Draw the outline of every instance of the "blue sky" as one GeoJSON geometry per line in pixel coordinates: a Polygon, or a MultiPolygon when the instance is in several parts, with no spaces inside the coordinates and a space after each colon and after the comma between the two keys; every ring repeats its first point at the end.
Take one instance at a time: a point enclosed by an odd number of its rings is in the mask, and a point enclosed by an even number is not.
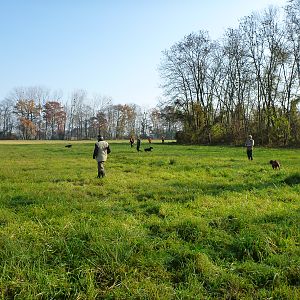
{"type": "Polygon", "coordinates": [[[120,0],[0,0],[0,35],[1,39],[0,54],[0,101],[4,99],[14,87],[41,86],[52,90],[62,90],[65,102],[75,89],[85,89],[90,97],[95,94],[112,97],[114,103],[135,103],[145,107],[154,107],[163,93],[159,87],[160,81],[158,69],[163,50],[168,49],[187,34],[207,29],[212,39],[219,39],[227,28],[237,26],[238,20],[254,11],[260,11],[272,5],[281,7],[288,2],[283,0],[120,0]]]}

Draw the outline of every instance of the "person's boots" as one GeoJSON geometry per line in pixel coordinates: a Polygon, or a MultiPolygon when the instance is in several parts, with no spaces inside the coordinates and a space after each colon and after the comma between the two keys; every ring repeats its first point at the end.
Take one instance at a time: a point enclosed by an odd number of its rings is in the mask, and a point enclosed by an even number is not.
{"type": "Polygon", "coordinates": [[[105,172],[103,171],[99,171],[98,174],[97,178],[100,178],[105,176],[105,172]]]}

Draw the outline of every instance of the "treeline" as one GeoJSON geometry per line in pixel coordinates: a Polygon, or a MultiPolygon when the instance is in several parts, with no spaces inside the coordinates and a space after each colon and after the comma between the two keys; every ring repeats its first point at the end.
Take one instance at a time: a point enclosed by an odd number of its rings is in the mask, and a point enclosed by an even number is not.
{"type": "Polygon", "coordinates": [[[258,144],[279,146],[300,145],[300,116],[299,112],[300,62],[300,0],[290,0],[283,9],[271,7],[260,13],[255,13],[240,20],[238,28],[228,29],[220,40],[211,40],[207,32],[202,31],[185,36],[181,41],[174,44],[170,49],[163,52],[163,57],[160,67],[162,86],[166,98],[165,105],[174,110],[176,119],[181,121],[183,125],[183,130],[177,134],[178,140],[183,142],[198,143],[224,143],[239,144],[244,142],[247,134],[252,134],[258,144]]]}
{"type": "Polygon", "coordinates": [[[127,138],[131,135],[176,138],[178,142],[214,144],[220,143],[237,144],[244,143],[246,135],[252,134],[257,144],[279,146],[300,146],[300,114],[299,109],[300,97],[299,93],[300,81],[300,0],[289,0],[287,5],[282,9],[271,7],[260,13],[254,13],[241,19],[238,28],[226,30],[221,40],[211,40],[207,31],[201,31],[187,35],[168,50],[163,51],[160,69],[164,99],[156,108],[146,110],[135,104],[113,104],[111,98],[97,95],[89,99],[86,91],[78,90],[73,92],[67,101],[63,102],[61,93],[55,92],[39,87],[14,88],[8,96],[0,102],[0,138],[37,139],[89,139],[101,134],[110,139],[127,138]]]}
{"type": "Polygon", "coordinates": [[[133,104],[122,104],[114,105],[111,98],[97,95],[92,98],[88,98],[87,92],[83,90],[77,90],[72,93],[69,100],[64,103],[62,103],[62,92],[52,92],[46,88],[38,87],[14,88],[5,99],[0,102],[0,139],[65,139],[70,140],[74,139],[78,140],[95,138],[99,133],[109,139],[120,139],[127,138],[132,135],[151,136],[155,138],[159,138],[163,135],[167,138],[173,138],[180,125],[177,121],[173,121],[172,116],[167,108],[163,107],[161,109],[155,108],[144,110],[140,106],[133,104]]]}

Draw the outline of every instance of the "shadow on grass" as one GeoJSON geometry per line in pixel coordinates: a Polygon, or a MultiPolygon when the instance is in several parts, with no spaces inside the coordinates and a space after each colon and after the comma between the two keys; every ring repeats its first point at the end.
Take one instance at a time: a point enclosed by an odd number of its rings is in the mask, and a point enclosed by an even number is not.
{"type": "Polygon", "coordinates": [[[207,195],[216,196],[220,195],[225,192],[232,192],[241,193],[246,191],[250,191],[257,190],[265,189],[271,186],[275,186],[273,181],[271,182],[265,182],[257,184],[228,184],[200,184],[199,187],[203,192],[203,194],[207,195]]]}
{"type": "MultiPolygon", "coordinates": [[[[230,183],[215,183],[199,182],[177,183],[171,186],[173,187],[167,186],[163,193],[159,190],[154,192],[152,191],[141,191],[136,195],[136,199],[140,202],[147,202],[150,200],[158,200],[164,202],[170,202],[185,203],[196,200],[200,196],[205,195],[217,197],[225,193],[236,193],[241,194],[247,192],[256,192],[258,193],[275,189],[285,186],[294,186],[300,183],[300,174],[294,174],[283,179],[279,177],[271,179],[265,181],[255,182],[254,183],[245,181],[245,183],[234,184],[230,183]]],[[[282,199],[282,201],[286,201],[286,199],[282,199]]]]}
{"type": "Polygon", "coordinates": [[[295,173],[297,174],[293,174],[287,177],[283,180],[283,184],[284,183],[288,185],[291,186],[295,185],[300,184],[300,173],[295,173]]]}
{"type": "Polygon", "coordinates": [[[294,174],[289,176],[282,180],[271,180],[263,182],[256,183],[228,184],[221,184],[215,183],[211,184],[207,183],[200,184],[199,187],[203,192],[204,194],[208,195],[217,196],[225,192],[234,192],[241,193],[247,191],[263,190],[265,189],[272,188],[283,185],[294,186],[300,184],[300,174],[294,174]]]}
{"type": "Polygon", "coordinates": [[[29,206],[35,204],[35,201],[31,199],[29,199],[23,196],[19,195],[12,197],[9,201],[7,205],[10,208],[16,208],[29,206]]]}

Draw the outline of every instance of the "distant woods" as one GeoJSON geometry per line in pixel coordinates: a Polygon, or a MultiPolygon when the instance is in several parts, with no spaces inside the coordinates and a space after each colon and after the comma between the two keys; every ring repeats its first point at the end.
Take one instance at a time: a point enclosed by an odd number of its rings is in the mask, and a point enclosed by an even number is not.
{"type": "Polygon", "coordinates": [[[8,97],[0,102],[0,138],[41,139],[92,139],[99,133],[110,139],[127,138],[131,135],[136,135],[171,138],[176,137],[177,141],[184,143],[207,144],[242,144],[248,134],[253,134],[256,144],[276,146],[300,146],[300,114],[299,109],[300,97],[299,93],[300,83],[300,0],[289,0],[284,10],[271,7],[260,13],[255,13],[240,20],[238,28],[226,30],[221,40],[211,40],[208,33],[204,31],[189,34],[163,53],[159,69],[164,98],[156,108],[144,110],[137,105],[129,104],[114,105],[110,98],[97,96],[88,99],[86,92],[81,90],[75,91],[64,104],[61,100],[61,95],[38,87],[14,89],[8,97]]]}
{"type": "Polygon", "coordinates": [[[247,134],[252,134],[258,144],[275,146],[300,145],[300,120],[299,107],[300,97],[299,93],[300,81],[300,0],[290,0],[284,10],[280,10],[274,7],[270,7],[261,13],[255,13],[240,20],[238,28],[234,29],[228,29],[220,40],[212,41],[207,32],[202,31],[185,36],[182,41],[176,43],[168,50],[164,51],[160,67],[162,86],[166,98],[165,105],[174,110],[174,119],[182,121],[183,130],[177,133],[177,139],[182,142],[193,143],[223,143],[238,144],[243,143],[247,134]]]}
{"type": "Polygon", "coordinates": [[[11,91],[8,97],[0,102],[0,139],[51,139],[72,140],[93,139],[99,134],[103,135],[107,139],[119,139],[128,138],[132,135],[150,136],[159,138],[163,135],[168,138],[173,138],[178,128],[179,124],[168,116],[169,111],[165,108],[144,110],[136,104],[123,104],[114,105],[109,97],[101,96],[97,95],[92,98],[88,98],[87,92],[83,90],[77,90],[72,93],[67,103],[61,103],[62,95],[58,92],[52,92],[47,89],[40,87],[28,87],[26,88],[16,88],[11,91]]]}

